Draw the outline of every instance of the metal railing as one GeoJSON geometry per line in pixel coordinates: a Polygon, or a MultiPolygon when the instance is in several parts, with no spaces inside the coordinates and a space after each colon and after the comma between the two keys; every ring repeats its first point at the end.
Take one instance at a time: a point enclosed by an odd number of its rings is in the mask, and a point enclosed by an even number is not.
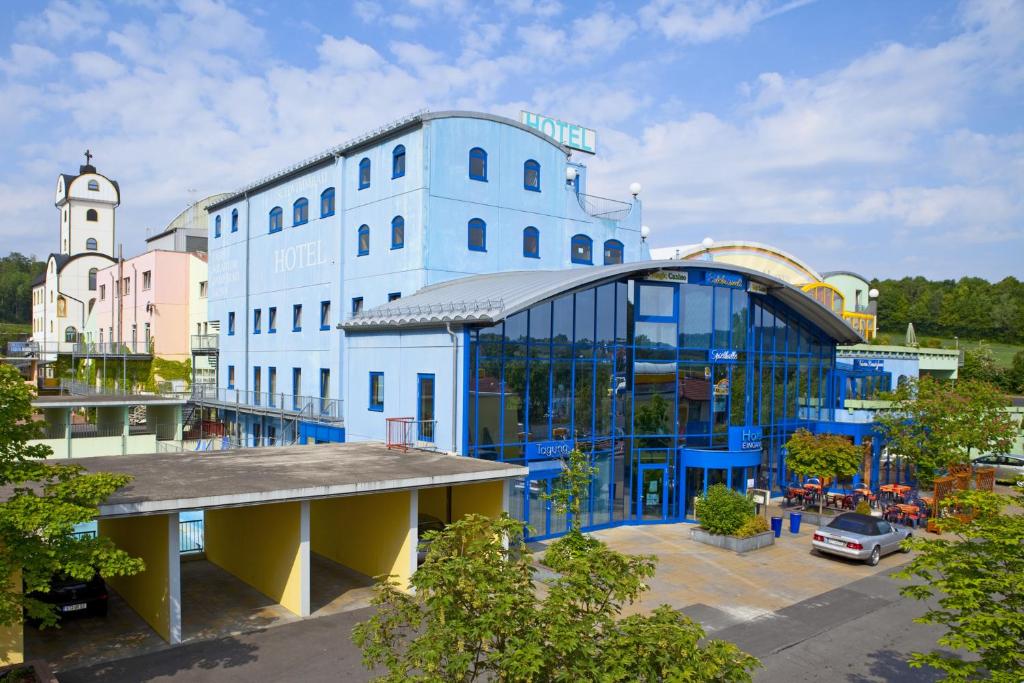
{"type": "Polygon", "coordinates": [[[630,203],[597,196],[577,193],[577,197],[581,207],[588,215],[599,218],[616,221],[624,220],[631,213],[633,205],[630,203]]]}
{"type": "Polygon", "coordinates": [[[75,355],[152,355],[152,350],[150,342],[146,340],[130,340],[132,341],[109,342],[78,342],[73,344],[71,352],[75,355]]]}
{"type": "MultiPolygon", "coordinates": [[[[196,553],[201,553],[204,549],[204,520],[184,520],[179,522],[179,552],[183,554],[196,553]]],[[[72,537],[79,539],[97,538],[97,531],[93,530],[80,531],[72,532],[72,537]]]]}
{"type": "Polygon", "coordinates": [[[86,423],[57,423],[45,422],[42,426],[36,439],[64,439],[68,437],[70,428],[70,439],[113,437],[147,435],[151,434],[162,435],[173,435],[177,427],[176,423],[162,423],[148,422],[130,425],[126,433],[124,425],[118,424],[109,424],[101,425],[86,423]]]}
{"type": "Polygon", "coordinates": [[[143,391],[135,387],[125,387],[117,385],[110,387],[98,386],[82,381],[61,379],[59,385],[61,394],[76,396],[105,396],[128,397],[151,397],[178,398],[189,399],[193,393],[189,390],[176,391],[171,388],[171,383],[158,383],[156,392],[143,391]]]}
{"type": "Polygon", "coordinates": [[[195,334],[191,336],[191,348],[193,352],[200,351],[217,351],[219,348],[219,335],[215,334],[195,334]]]}
{"type": "Polygon", "coordinates": [[[412,417],[394,417],[386,419],[386,448],[407,451],[411,448],[423,448],[428,449],[435,448],[436,436],[436,420],[418,420],[412,417]]]}
{"type": "Polygon", "coordinates": [[[31,357],[39,354],[39,346],[38,342],[24,341],[9,341],[7,344],[7,355],[13,357],[31,357]]]}
{"type": "Polygon", "coordinates": [[[272,412],[280,412],[310,419],[322,419],[332,421],[340,420],[343,416],[343,400],[309,395],[295,395],[278,392],[263,392],[235,389],[222,389],[207,385],[195,385],[192,390],[192,400],[201,403],[216,403],[229,408],[235,405],[248,408],[256,408],[272,412]]]}

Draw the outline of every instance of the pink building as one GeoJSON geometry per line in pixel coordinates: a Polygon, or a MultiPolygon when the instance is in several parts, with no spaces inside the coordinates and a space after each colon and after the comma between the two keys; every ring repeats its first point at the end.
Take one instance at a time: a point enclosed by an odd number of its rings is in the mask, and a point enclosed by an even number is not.
{"type": "Polygon", "coordinates": [[[100,270],[97,275],[97,297],[86,328],[87,341],[102,349],[127,347],[130,353],[151,355],[182,362],[191,356],[190,338],[192,334],[206,333],[207,255],[202,252],[185,252],[156,249],[100,270]]]}

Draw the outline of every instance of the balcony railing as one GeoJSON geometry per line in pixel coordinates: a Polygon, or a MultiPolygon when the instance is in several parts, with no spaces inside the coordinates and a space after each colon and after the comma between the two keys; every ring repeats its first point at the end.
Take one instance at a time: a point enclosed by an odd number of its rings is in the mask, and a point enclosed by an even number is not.
{"type": "Polygon", "coordinates": [[[152,355],[152,350],[148,341],[144,340],[132,340],[120,342],[79,342],[72,345],[71,352],[76,355],[152,355]]]}
{"type": "Polygon", "coordinates": [[[124,424],[105,424],[101,425],[86,423],[59,423],[45,422],[41,428],[37,439],[66,439],[69,435],[73,439],[110,437],[133,436],[156,434],[158,438],[165,437],[170,438],[174,436],[178,427],[177,423],[167,422],[163,423],[149,422],[128,426],[126,434],[124,424]]]}
{"type": "Polygon", "coordinates": [[[248,408],[257,408],[264,411],[294,414],[299,418],[320,419],[331,421],[341,420],[343,416],[343,400],[305,395],[295,395],[276,392],[262,392],[234,389],[222,389],[207,385],[195,385],[192,391],[192,399],[197,402],[217,403],[229,408],[235,405],[248,408]]]}
{"type": "Polygon", "coordinates": [[[133,397],[146,398],[160,397],[167,398],[191,398],[191,392],[186,390],[175,391],[171,382],[157,382],[157,390],[153,392],[143,391],[135,387],[127,387],[117,386],[109,387],[99,386],[76,380],[60,380],[59,387],[62,394],[74,396],[106,396],[122,398],[129,398],[133,397]]]}
{"type": "Polygon", "coordinates": [[[191,348],[193,352],[202,352],[217,351],[219,347],[219,335],[215,334],[197,334],[191,336],[191,348]]]}
{"type": "Polygon", "coordinates": [[[30,357],[38,355],[39,351],[39,345],[37,342],[25,341],[9,341],[7,344],[7,355],[11,357],[30,357]]]}
{"type": "MultiPolygon", "coordinates": [[[[179,552],[183,554],[192,553],[199,553],[203,552],[204,546],[204,521],[200,519],[195,520],[183,520],[179,522],[179,552]]],[[[72,536],[77,539],[89,539],[98,537],[96,530],[84,530],[80,531],[72,532],[72,536]]]]}
{"type": "Polygon", "coordinates": [[[577,193],[577,197],[581,207],[588,215],[599,218],[615,221],[619,221],[623,220],[630,214],[633,207],[631,203],[581,193],[577,193]]]}

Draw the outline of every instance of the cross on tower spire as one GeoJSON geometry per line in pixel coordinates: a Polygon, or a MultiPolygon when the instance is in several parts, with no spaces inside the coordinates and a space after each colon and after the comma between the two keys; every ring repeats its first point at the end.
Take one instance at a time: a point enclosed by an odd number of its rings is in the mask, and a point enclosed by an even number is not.
{"type": "Polygon", "coordinates": [[[85,152],[86,161],[86,165],[90,165],[91,161],[91,159],[93,156],[89,149],[88,148],[85,152]]]}

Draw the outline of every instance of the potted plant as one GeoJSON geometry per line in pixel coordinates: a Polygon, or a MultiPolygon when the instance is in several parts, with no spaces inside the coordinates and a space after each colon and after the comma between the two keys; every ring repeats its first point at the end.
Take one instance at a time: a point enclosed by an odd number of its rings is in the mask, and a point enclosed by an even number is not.
{"type": "Polygon", "coordinates": [[[691,529],[691,538],[699,542],[743,553],[774,544],[774,536],[764,519],[756,515],[753,501],[723,484],[712,485],[697,501],[696,511],[701,527],[691,529]]]}

